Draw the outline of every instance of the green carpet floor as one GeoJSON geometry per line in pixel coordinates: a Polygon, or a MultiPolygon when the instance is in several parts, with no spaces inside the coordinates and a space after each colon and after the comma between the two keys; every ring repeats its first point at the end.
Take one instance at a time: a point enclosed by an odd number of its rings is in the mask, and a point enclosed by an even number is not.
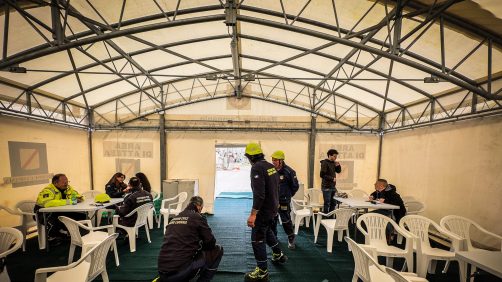
{"type": "MultiPolygon", "coordinates": [[[[346,243],[334,242],[333,254],[326,253],[326,232],[321,228],[318,244],[314,244],[312,227],[308,229],[302,227],[297,238],[297,250],[287,250],[287,237],[279,225],[279,238],[282,248],[289,258],[287,264],[275,266],[269,263],[270,281],[316,281],[320,282],[351,281],[353,270],[353,261],[352,254],[348,252],[346,243]]],[[[255,263],[250,242],[250,229],[245,225],[252,202],[250,199],[217,198],[215,204],[215,214],[208,217],[208,221],[218,241],[224,248],[225,254],[221,262],[218,272],[213,281],[243,281],[244,273],[255,268],[255,263]]],[[[157,258],[163,235],[161,229],[154,229],[150,231],[152,243],[148,244],[144,230],[141,231],[137,243],[137,249],[136,253],[130,253],[128,240],[118,239],[117,243],[120,257],[120,267],[116,268],[112,253],[108,256],[107,265],[110,281],[150,281],[156,276],[157,268],[157,258]]],[[[12,281],[33,281],[35,269],[43,267],[65,265],[67,261],[69,242],[51,249],[49,253],[38,251],[36,239],[28,240],[27,252],[18,251],[7,258],[7,266],[12,281]]],[[[447,274],[428,275],[429,281],[454,282],[459,281],[457,264],[453,262],[447,274]]],[[[502,281],[488,275],[484,275],[475,281],[502,281]]],[[[402,261],[396,260],[395,269],[400,269],[402,261]]],[[[438,264],[438,273],[441,268],[443,264],[438,264]]],[[[360,233],[358,242],[363,238],[360,233]]],[[[79,257],[78,249],[75,257],[79,257]]]]}

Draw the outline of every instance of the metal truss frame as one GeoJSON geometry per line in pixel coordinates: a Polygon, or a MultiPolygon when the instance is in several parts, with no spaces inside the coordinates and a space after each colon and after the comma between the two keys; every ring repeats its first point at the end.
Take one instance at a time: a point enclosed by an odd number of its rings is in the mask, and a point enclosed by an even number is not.
{"type": "Polygon", "coordinates": [[[350,29],[339,26],[336,0],[331,0],[336,26],[302,17],[312,0],[307,0],[297,14],[287,14],[287,1],[280,1],[282,11],[274,11],[245,5],[245,1],[227,0],[215,5],[180,10],[180,0],[173,11],[164,11],[157,1],[153,0],[160,13],[123,21],[126,0],[122,3],[119,22],[109,24],[97,8],[87,1],[101,21],[97,21],[84,16],[66,0],[33,0],[25,3],[11,0],[5,0],[4,13],[3,50],[0,69],[14,71],[22,70],[21,63],[65,50],[73,68],[29,87],[1,79],[0,84],[20,90],[20,95],[13,99],[0,96],[0,114],[19,116],[84,128],[131,128],[129,124],[153,114],[189,104],[228,97],[259,99],[303,110],[314,116],[320,116],[346,127],[346,131],[373,132],[388,132],[455,120],[501,114],[502,89],[494,89],[502,75],[493,73],[493,48],[502,48],[502,38],[478,27],[466,24],[459,19],[447,14],[447,9],[459,1],[450,0],[425,6],[412,0],[376,1],[350,29]],[[224,20],[229,29],[229,34],[196,38],[162,45],[153,44],[135,35],[142,32],[224,20]],[[10,12],[17,11],[46,43],[8,56],[10,12]],[[325,40],[329,43],[310,49],[301,46],[246,34],[240,23],[250,23],[298,33],[325,40]],[[454,83],[459,88],[442,94],[429,93],[393,75],[393,65],[396,62],[430,74],[432,79],[454,83]],[[479,43],[453,66],[446,66],[445,25],[459,27],[479,38],[479,43]],[[174,46],[230,38],[229,55],[201,58],[185,56],[169,49],[174,46]],[[271,44],[302,52],[280,61],[242,53],[241,46],[243,39],[271,44]],[[439,24],[440,34],[441,62],[435,62],[409,50],[435,24],[439,24]],[[478,82],[455,71],[483,46],[487,47],[487,77],[478,82]],[[228,81],[235,91],[226,94],[206,93],[192,98],[196,83],[205,87],[201,79],[210,75],[234,77],[228,81]],[[123,80],[136,89],[94,105],[89,105],[85,96],[90,92],[123,80]],[[65,98],[39,91],[40,87],[67,76],[74,76],[81,91],[65,98]],[[146,70],[133,57],[152,51],[161,51],[180,58],[182,62],[146,70]],[[79,74],[96,66],[104,67],[118,78],[84,90],[79,74]],[[211,72],[164,81],[157,71],[187,64],[195,64],[209,68],[211,72]],[[329,72],[323,73],[295,65],[290,61],[312,54],[338,62],[329,72]],[[389,82],[395,82],[423,96],[422,100],[404,105],[389,97],[389,82]],[[345,85],[357,88],[383,100],[383,107],[378,109],[342,94],[338,91],[345,85]],[[318,78],[315,83],[306,83],[304,78],[282,77],[265,71],[276,66],[286,67],[308,73],[318,78]],[[357,84],[358,76],[366,70],[387,83],[385,91],[381,93],[357,84]],[[177,91],[182,101],[176,104],[167,104],[166,94],[180,81],[192,81],[189,98],[177,91]],[[377,5],[384,5],[386,14],[376,25],[360,30],[356,28],[377,5]],[[259,86],[264,79],[273,79],[276,83],[273,89],[281,89],[283,96],[277,97],[262,90],[255,93],[246,93],[246,86],[252,84],[259,86]],[[127,53],[112,40],[121,36],[143,44],[148,48],[127,53]],[[30,13],[30,8],[47,6],[51,9],[52,27],[30,13]],[[343,57],[330,55],[322,50],[338,43],[353,49],[343,57]],[[101,60],[93,56],[87,49],[94,44],[104,44],[109,58],[101,60]],[[213,60],[232,58],[232,69],[219,69],[206,62],[213,60]],[[115,120],[110,122],[98,108],[115,102],[115,120]],[[242,59],[256,60],[268,64],[257,70],[244,69],[242,59]],[[69,16],[87,26],[87,31],[75,34],[68,22],[69,16]],[[80,52],[94,62],[77,68],[74,59],[74,52],[80,52]],[[121,99],[139,93],[138,110],[134,110],[121,99]],[[413,20],[419,24],[409,32],[402,35],[401,26],[403,20],[413,20]],[[240,10],[275,17],[283,22],[241,15],[240,10]],[[303,89],[292,99],[286,88],[286,83],[295,83],[303,89]],[[382,59],[389,61],[388,71],[384,73],[371,66],[382,59]],[[178,19],[177,15],[188,15],[200,12],[215,12],[215,15],[178,19]],[[361,52],[368,52],[374,59],[365,65],[357,61],[361,52]],[[457,104],[442,102],[450,95],[464,95],[457,104]],[[118,109],[125,109],[133,116],[123,121],[118,118],[118,109]],[[309,25],[335,32],[336,36],[304,27],[309,25]],[[382,30],[388,31],[384,42],[373,37],[382,30]],[[296,100],[297,95],[307,95],[309,104],[301,103],[296,100]],[[126,58],[127,63],[120,68],[115,65],[115,61],[126,58]],[[339,107],[337,99],[350,102],[351,106],[339,107]],[[372,112],[373,116],[365,116],[360,113],[360,107],[372,112]],[[41,103],[40,99],[55,101],[49,106],[41,103]],[[242,81],[247,76],[253,77],[254,81],[242,81]],[[52,34],[52,40],[45,36],[46,31],[52,34]],[[166,21],[139,25],[161,19],[166,21]],[[108,48],[118,53],[113,57],[108,48]],[[73,101],[81,97],[84,103],[73,101]],[[128,66],[133,72],[123,71],[128,66]],[[73,35],[65,36],[67,29],[73,35]],[[143,103],[146,98],[150,103],[143,103]],[[349,122],[349,111],[352,116],[349,122]],[[396,106],[387,108],[389,104],[396,106]]]}

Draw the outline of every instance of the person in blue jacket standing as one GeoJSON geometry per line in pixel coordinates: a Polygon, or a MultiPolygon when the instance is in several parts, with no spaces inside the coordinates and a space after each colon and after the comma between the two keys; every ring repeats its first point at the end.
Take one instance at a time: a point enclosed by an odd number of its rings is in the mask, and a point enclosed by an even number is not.
{"type": "MultiPolygon", "coordinates": [[[[288,238],[288,249],[295,249],[295,236],[291,216],[291,199],[299,189],[299,185],[295,171],[285,163],[285,155],[283,151],[279,150],[272,154],[272,162],[279,175],[279,208],[278,213],[281,219],[283,228],[288,238]]],[[[278,219],[277,216],[273,232],[277,235],[277,225],[278,219]]]]}

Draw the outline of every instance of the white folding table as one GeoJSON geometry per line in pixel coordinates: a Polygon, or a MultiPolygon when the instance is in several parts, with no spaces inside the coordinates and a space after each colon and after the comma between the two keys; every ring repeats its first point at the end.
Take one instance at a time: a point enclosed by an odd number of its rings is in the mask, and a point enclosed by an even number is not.
{"type": "Polygon", "coordinates": [[[455,252],[455,257],[457,260],[465,262],[467,264],[467,268],[465,277],[465,281],[470,281],[471,264],[490,273],[502,279],[502,251],[492,251],[477,249],[478,250],[466,251],[461,251],[455,252]]]}
{"type": "Polygon", "coordinates": [[[77,212],[89,214],[89,212],[97,211],[103,208],[107,207],[123,202],[124,198],[111,198],[108,203],[102,203],[102,205],[96,205],[93,199],[87,199],[82,202],[75,205],[69,205],[53,207],[46,208],[42,208],[37,211],[43,213],[45,233],[45,241],[46,251],[49,252],[48,236],[47,223],[46,225],[47,219],[47,213],[70,212],[77,212]]]}
{"type": "MultiPolygon", "coordinates": [[[[366,211],[366,212],[370,209],[388,209],[390,210],[395,209],[399,209],[400,207],[396,205],[389,204],[383,203],[375,203],[371,202],[367,199],[363,198],[350,198],[334,197],[334,199],[349,206],[351,208],[356,209],[356,218],[357,218],[359,214],[359,210],[362,209],[366,211]]],[[[357,231],[356,229],[358,228],[354,228],[354,241],[356,238],[357,231]]]]}

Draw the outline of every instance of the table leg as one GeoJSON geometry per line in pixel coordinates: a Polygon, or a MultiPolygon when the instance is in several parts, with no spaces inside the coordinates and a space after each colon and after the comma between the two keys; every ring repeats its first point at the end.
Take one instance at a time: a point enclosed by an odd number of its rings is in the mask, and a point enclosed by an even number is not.
{"type": "Polygon", "coordinates": [[[353,239],[356,243],[357,241],[357,227],[356,223],[359,216],[359,209],[356,209],[355,217],[354,226],[354,232],[353,239]]]}
{"type": "Polygon", "coordinates": [[[45,235],[45,239],[44,237],[45,242],[45,246],[47,254],[49,251],[49,243],[48,236],[49,238],[48,230],[47,217],[46,212],[43,212],[44,223],[45,235]]]}
{"type": "Polygon", "coordinates": [[[467,263],[466,272],[466,282],[470,282],[471,278],[471,264],[469,263],[467,263]]]}

